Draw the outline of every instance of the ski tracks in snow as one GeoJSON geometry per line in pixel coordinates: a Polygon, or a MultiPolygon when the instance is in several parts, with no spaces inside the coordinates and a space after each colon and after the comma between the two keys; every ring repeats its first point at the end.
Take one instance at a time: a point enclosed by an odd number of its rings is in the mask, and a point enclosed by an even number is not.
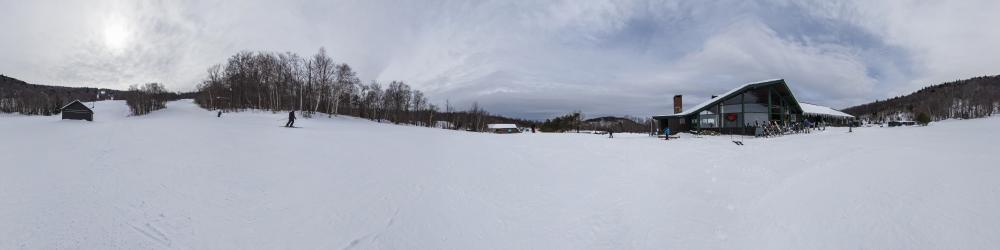
{"type": "MultiPolygon", "coordinates": [[[[123,127],[121,122],[116,122],[109,124],[98,124],[101,125],[113,126],[115,128],[106,131],[114,131],[111,133],[100,135],[104,137],[104,141],[100,151],[98,153],[89,163],[87,169],[95,169],[100,163],[104,163],[112,154],[115,150],[115,145],[113,142],[119,133],[125,132],[121,128],[123,127]]],[[[109,164],[105,164],[104,167],[109,167],[109,164]]]]}
{"type": "Polygon", "coordinates": [[[124,223],[133,232],[139,235],[142,239],[164,248],[187,248],[182,246],[178,246],[174,239],[174,229],[178,228],[173,224],[165,214],[161,213],[153,215],[149,214],[150,209],[145,202],[141,202],[137,205],[117,206],[118,210],[121,215],[119,218],[126,220],[124,223]]]}
{"type": "Polygon", "coordinates": [[[392,216],[386,220],[386,224],[379,230],[375,232],[369,233],[360,237],[354,239],[346,246],[342,248],[343,250],[358,249],[362,243],[372,244],[378,241],[381,236],[392,228],[400,211],[398,207],[394,212],[392,216]]]}
{"type": "MultiPolygon", "coordinates": [[[[395,208],[390,216],[385,219],[384,225],[374,231],[352,239],[347,245],[341,248],[342,250],[357,249],[365,249],[372,248],[371,245],[378,243],[381,238],[388,232],[393,229],[399,219],[400,212],[407,204],[411,204],[422,199],[425,195],[426,189],[423,184],[412,184],[413,197],[403,204],[396,204],[395,208]]],[[[383,195],[381,200],[391,203],[395,200],[389,195],[383,195]]]]}
{"type": "Polygon", "coordinates": [[[165,234],[157,227],[152,224],[147,222],[141,226],[137,226],[134,224],[128,224],[132,229],[141,234],[147,238],[163,246],[168,247],[172,247],[172,242],[170,238],[165,234]]]}

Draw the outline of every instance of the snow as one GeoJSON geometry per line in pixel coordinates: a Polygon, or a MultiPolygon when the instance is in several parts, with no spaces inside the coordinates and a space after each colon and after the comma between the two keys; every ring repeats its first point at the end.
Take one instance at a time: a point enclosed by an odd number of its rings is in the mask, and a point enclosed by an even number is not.
{"type": "Polygon", "coordinates": [[[852,115],[833,109],[829,107],[812,104],[808,103],[801,102],[799,103],[805,115],[816,115],[836,117],[843,118],[855,118],[852,115]]]}
{"type": "Polygon", "coordinates": [[[376,123],[348,117],[299,119],[300,129],[281,128],[286,114],[265,112],[225,113],[221,118],[186,101],[168,103],[168,108],[140,117],[129,117],[122,101],[97,102],[94,122],[61,120],[57,117],[11,116],[0,118],[0,249],[574,249],[996,249],[1000,244],[1000,168],[996,167],[999,118],[936,122],[927,127],[855,128],[853,134],[839,128],[807,134],[764,139],[744,138],[745,146],[735,146],[730,136],[685,137],[668,141],[629,133],[608,137],[575,133],[498,135],[376,123]]]}

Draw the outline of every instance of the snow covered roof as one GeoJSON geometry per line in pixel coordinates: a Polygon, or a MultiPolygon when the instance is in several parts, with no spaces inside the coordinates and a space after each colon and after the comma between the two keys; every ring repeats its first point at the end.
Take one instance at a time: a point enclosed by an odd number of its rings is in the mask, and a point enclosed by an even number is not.
{"type": "Polygon", "coordinates": [[[68,113],[75,113],[94,114],[93,110],[78,100],[75,100],[65,105],[61,108],[60,107],[61,112],[68,113]]]}
{"type": "Polygon", "coordinates": [[[812,104],[808,103],[800,102],[800,107],[802,108],[804,115],[813,115],[835,117],[850,118],[854,118],[854,116],[834,109],[829,107],[812,104]]]}
{"type": "MultiPolygon", "coordinates": [[[[82,102],[77,99],[73,101],[68,103],[59,109],[64,109],[69,106],[75,103],[80,103],[82,106],[82,102]]],[[[85,105],[84,106],[85,108],[85,105]]]]}
{"type": "Polygon", "coordinates": [[[743,90],[752,86],[764,84],[777,83],[784,83],[784,79],[771,79],[762,81],[747,83],[742,85],[714,98],[712,98],[691,108],[687,109],[680,113],[663,115],[653,116],[656,117],[663,117],[680,116],[684,116],[699,112],[707,107],[720,101],[743,90]]]}
{"type": "Polygon", "coordinates": [[[514,124],[488,124],[488,128],[491,129],[515,129],[518,127],[514,124]]]}

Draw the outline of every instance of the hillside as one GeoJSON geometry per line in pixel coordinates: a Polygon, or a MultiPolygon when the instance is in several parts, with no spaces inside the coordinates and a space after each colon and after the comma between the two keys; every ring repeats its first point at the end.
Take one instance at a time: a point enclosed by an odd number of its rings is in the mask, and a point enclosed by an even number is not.
{"type": "Polygon", "coordinates": [[[634,132],[639,133],[648,132],[652,129],[649,124],[645,122],[641,123],[636,121],[641,119],[623,117],[606,116],[595,118],[587,119],[583,121],[584,125],[582,129],[589,130],[611,130],[617,132],[634,132]]]}
{"type": "Polygon", "coordinates": [[[49,115],[58,114],[59,108],[71,101],[76,100],[87,102],[98,100],[98,94],[104,91],[105,95],[100,97],[101,100],[107,100],[112,99],[116,96],[120,98],[124,96],[125,91],[121,91],[108,89],[41,85],[31,84],[8,76],[0,75],[0,113],[19,113],[27,115],[49,115]]]}
{"type": "Polygon", "coordinates": [[[879,122],[899,120],[913,120],[916,114],[923,113],[928,114],[932,120],[980,118],[1000,113],[1000,76],[984,76],[929,86],[908,95],[896,97],[867,104],[852,107],[842,110],[863,120],[871,122],[879,122]]]}
{"type": "Polygon", "coordinates": [[[268,112],[225,113],[221,118],[185,99],[144,116],[130,116],[123,101],[97,101],[94,122],[62,120],[52,116],[6,116],[0,123],[0,239],[0,249],[671,249],[991,249],[1000,244],[1000,185],[994,145],[1000,133],[982,133],[1000,126],[1000,118],[938,122],[926,127],[833,129],[809,134],[745,140],[746,146],[736,147],[729,136],[659,140],[644,135],[624,134],[615,137],[570,133],[486,134],[382,123],[347,117],[300,119],[297,128],[281,128],[285,114],[268,112]]]}

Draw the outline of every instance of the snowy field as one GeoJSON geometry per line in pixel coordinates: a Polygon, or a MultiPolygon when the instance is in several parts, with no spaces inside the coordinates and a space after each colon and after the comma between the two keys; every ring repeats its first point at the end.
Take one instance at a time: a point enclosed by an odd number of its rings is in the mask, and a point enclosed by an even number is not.
{"type": "Polygon", "coordinates": [[[124,102],[98,102],[94,122],[11,115],[0,117],[0,249],[571,249],[1000,249],[1000,119],[934,122],[928,127],[838,129],[770,139],[746,139],[744,147],[735,146],[727,136],[679,139],[667,142],[640,135],[633,135],[541,134],[494,135],[375,123],[347,117],[299,119],[297,129],[283,128],[285,113],[253,112],[224,114],[221,118],[186,101],[168,103],[168,108],[142,117],[127,117],[124,102]]]}

